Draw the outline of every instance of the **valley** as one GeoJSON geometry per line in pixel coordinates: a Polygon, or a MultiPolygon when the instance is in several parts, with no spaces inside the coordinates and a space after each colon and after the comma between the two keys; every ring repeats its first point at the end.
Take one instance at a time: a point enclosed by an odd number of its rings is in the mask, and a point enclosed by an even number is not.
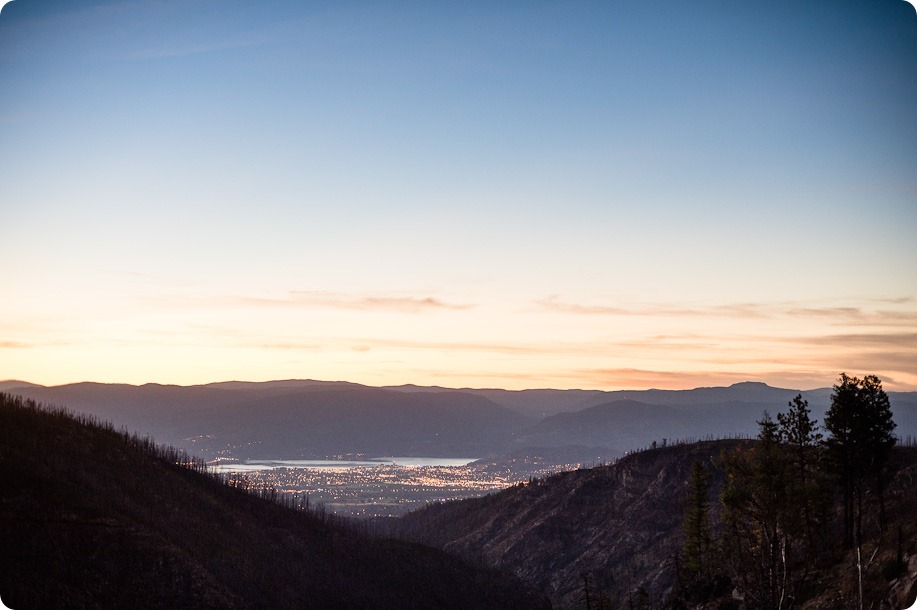
{"type": "MultiPolygon", "coordinates": [[[[250,488],[274,488],[291,497],[296,504],[308,501],[310,505],[321,505],[332,514],[357,518],[396,517],[434,503],[476,497],[506,488],[534,477],[542,477],[564,470],[577,469],[581,464],[540,464],[534,457],[501,467],[476,461],[462,465],[437,465],[394,462],[371,464],[364,462],[345,462],[323,461],[320,466],[298,467],[261,467],[249,464],[227,464],[218,466],[215,470],[244,483],[239,484],[250,488]]],[[[427,459],[423,461],[450,461],[427,459]]]]}
{"type": "MultiPolygon", "coordinates": [[[[52,387],[3,381],[0,439],[0,533],[13,549],[4,588],[32,608],[51,600],[76,608],[101,600],[110,581],[120,597],[102,601],[102,607],[117,607],[128,590],[140,587],[166,608],[178,601],[200,607],[414,607],[579,609],[594,603],[651,608],[737,608],[726,584],[756,596],[759,590],[741,582],[754,567],[742,566],[747,550],[731,563],[724,495],[737,465],[755,470],[767,421],[785,428],[788,390],[753,383],[678,392],[589,393],[550,391],[564,406],[575,400],[579,408],[535,418],[519,401],[521,394],[435,388],[402,390],[306,381],[200,387],[86,384],[52,387]],[[710,538],[723,550],[708,559],[709,575],[686,572],[686,513],[697,468],[707,474],[703,486],[710,538]],[[357,583],[377,561],[389,567],[374,583],[357,583]],[[317,572],[303,563],[316,556],[334,566],[317,572]],[[288,598],[297,587],[310,591],[310,601],[288,598]],[[240,565],[253,572],[244,582],[234,582],[240,565]],[[36,602],[28,587],[37,587],[47,598],[36,602]]],[[[905,599],[917,585],[917,537],[913,488],[917,475],[914,393],[889,393],[887,416],[894,412],[897,440],[881,486],[865,485],[862,547],[879,559],[865,569],[863,593],[881,608],[897,608],[881,599],[905,599]]],[[[836,542],[845,522],[830,462],[813,462],[830,505],[822,504],[818,554],[792,558],[799,580],[796,591],[811,609],[842,607],[856,596],[849,548],[836,542]],[[831,583],[834,597],[821,598],[818,583],[831,583]]],[[[817,390],[798,394],[789,406],[810,398],[820,423],[833,396],[817,390]]],[[[790,446],[778,438],[770,466],[789,476],[790,446]]],[[[828,450],[810,438],[806,454],[828,450]]]]}

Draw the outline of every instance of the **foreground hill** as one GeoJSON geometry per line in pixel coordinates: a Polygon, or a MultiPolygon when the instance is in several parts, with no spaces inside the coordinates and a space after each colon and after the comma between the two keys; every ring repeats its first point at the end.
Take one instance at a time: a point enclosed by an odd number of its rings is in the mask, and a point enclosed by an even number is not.
{"type": "MultiPolygon", "coordinates": [[[[653,599],[660,599],[675,583],[673,558],[681,543],[680,527],[683,517],[684,499],[693,462],[698,461],[708,465],[724,450],[737,445],[739,441],[713,441],[641,452],[621,459],[614,465],[565,472],[486,497],[431,506],[401,518],[395,526],[396,535],[439,547],[501,567],[538,586],[564,605],[579,602],[583,585],[582,574],[589,574],[590,586],[619,604],[640,585],[644,585],[653,599]]],[[[719,472],[711,486],[721,490],[723,477],[719,472]]]]}
{"type": "Polygon", "coordinates": [[[0,554],[0,598],[11,608],[310,608],[546,608],[547,603],[524,587],[488,569],[473,567],[440,551],[410,543],[372,539],[314,514],[290,509],[230,487],[205,474],[174,463],[179,455],[97,425],[77,421],[65,413],[40,410],[35,405],[0,394],[0,554]]]}
{"type": "MultiPolygon", "coordinates": [[[[710,475],[711,511],[719,515],[719,497],[725,482],[725,473],[719,465],[719,455],[747,441],[723,440],[660,448],[629,455],[612,465],[566,472],[485,497],[435,505],[408,515],[391,524],[393,533],[406,539],[423,542],[509,571],[541,588],[560,607],[584,607],[587,580],[593,605],[601,598],[606,607],[624,608],[642,587],[652,607],[663,607],[677,582],[677,553],[681,551],[685,500],[693,464],[699,461],[710,475]]],[[[868,548],[874,560],[866,582],[867,596],[877,608],[896,608],[894,601],[882,606],[878,602],[889,595],[917,596],[917,495],[913,494],[917,473],[917,448],[901,446],[893,454],[887,493],[892,521],[886,539],[871,538],[868,548]],[[894,557],[896,546],[907,554],[899,560],[913,564],[912,573],[895,586],[882,574],[894,557]]],[[[808,608],[846,608],[830,595],[856,587],[850,568],[851,556],[838,549],[834,563],[817,578],[826,592],[825,598],[811,598],[808,608]]],[[[738,608],[725,590],[725,603],[707,608],[738,608]]]]}

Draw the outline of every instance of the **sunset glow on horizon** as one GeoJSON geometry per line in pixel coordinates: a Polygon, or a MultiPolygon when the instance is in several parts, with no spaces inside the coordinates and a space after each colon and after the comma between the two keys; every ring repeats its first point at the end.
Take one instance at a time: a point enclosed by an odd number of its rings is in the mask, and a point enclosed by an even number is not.
{"type": "Polygon", "coordinates": [[[407,384],[499,388],[679,389],[754,381],[801,390],[831,386],[840,372],[879,375],[887,390],[917,390],[917,14],[904,0],[820,2],[492,3],[450,5],[222,1],[16,0],[0,16],[0,378],[54,385],[81,381],[192,384],[231,380],[320,379],[379,385],[407,384]]]}

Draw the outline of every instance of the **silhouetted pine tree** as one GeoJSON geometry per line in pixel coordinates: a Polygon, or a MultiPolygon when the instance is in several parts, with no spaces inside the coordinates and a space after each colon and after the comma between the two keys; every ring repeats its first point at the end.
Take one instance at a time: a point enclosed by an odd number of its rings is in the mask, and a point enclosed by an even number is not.
{"type": "Polygon", "coordinates": [[[893,433],[895,427],[888,398],[877,376],[869,375],[861,380],[841,373],[838,384],[834,386],[831,405],[825,419],[825,428],[830,434],[825,443],[828,457],[841,484],[844,502],[844,543],[846,547],[855,547],[858,585],[858,607],[863,608],[863,567],[862,556],[864,501],[870,482],[874,482],[879,502],[879,525],[882,530],[885,525],[884,489],[883,473],[896,439],[893,433]]]}
{"type": "Polygon", "coordinates": [[[830,435],[825,442],[829,462],[840,482],[844,497],[844,542],[848,548],[852,546],[855,537],[862,537],[862,508],[868,482],[873,479],[880,502],[880,524],[884,525],[884,499],[882,474],[896,440],[893,431],[896,426],[893,420],[888,398],[876,376],[868,375],[861,380],[842,373],[832,395],[831,404],[825,419],[825,427],[830,435]]]}
{"type": "Polygon", "coordinates": [[[747,607],[771,610],[785,610],[794,607],[797,596],[805,581],[805,526],[800,504],[803,500],[802,491],[794,486],[794,467],[788,447],[780,443],[779,428],[766,411],[759,425],[758,443],[753,446],[737,449],[726,456],[727,483],[722,496],[725,529],[724,544],[733,581],[743,590],[747,607]]]}
{"type": "Polygon", "coordinates": [[[819,536],[824,530],[827,520],[827,508],[829,496],[824,474],[820,468],[822,435],[818,431],[817,421],[811,418],[808,403],[800,394],[788,403],[789,410],[785,413],[778,413],[778,436],[791,462],[789,475],[794,496],[802,514],[805,527],[805,544],[804,552],[807,559],[813,557],[823,545],[825,536],[819,536]]]}
{"type": "Polygon", "coordinates": [[[693,463],[689,486],[683,528],[685,539],[683,548],[684,560],[683,566],[685,579],[689,582],[702,579],[708,575],[708,556],[712,541],[710,524],[709,489],[709,475],[698,461],[693,463]]]}

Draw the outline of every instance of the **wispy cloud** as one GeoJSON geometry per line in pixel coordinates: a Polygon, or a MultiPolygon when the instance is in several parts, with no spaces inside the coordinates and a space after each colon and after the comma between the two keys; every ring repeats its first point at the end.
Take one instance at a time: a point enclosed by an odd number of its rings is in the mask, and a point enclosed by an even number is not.
{"type": "MultiPolygon", "coordinates": [[[[800,317],[819,318],[834,324],[879,325],[917,325],[917,309],[872,309],[854,306],[839,306],[827,307],[795,302],[757,303],[736,303],[715,305],[677,306],[654,303],[624,306],[616,305],[598,305],[564,302],[557,294],[536,301],[537,306],[546,311],[575,315],[667,317],[693,317],[759,319],[769,319],[783,317],[796,318],[800,317]]],[[[907,305],[912,303],[913,299],[906,297],[898,299],[876,300],[887,305],[907,305]]]]}
{"type": "Polygon", "coordinates": [[[678,335],[664,334],[635,339],[629,339],[614,341],[613,345],[620,348],[642,352],[656,352],[660,351],[671,352],[680,352],[685,351],[702,352],[706,350],[722,349],[724,344],[741,340],[740,338],[728,336],[706,336],[695,334],[682,334],[678,335]]]}
{"type": "Polygon", "coordinates": [[[291,350],[300,351],[298,350],[319,351],[329,348],[329,346],[320,342],[308,341],[262,341],[251,344],[242,343],[246,347],[256,347],[262,349],[291,350]]]}
{"type": "Polygon", "coordinates": [[[420,371],[448,384],[455,379],[490,379],[497,388],[508,383],[523,382],[530,388],[594,388],[627,390],[632,389],[687,389],[699,387],[724,386],[746,381],[761,381],[773,386],[797,389],[811,389],[831,386],[838,373],[831,371],[784,370],[778,371],[718,371],[704,372],[675,370],[668,371],[628,368],[565,369],[564,368],[526,372],[483,370],[459,371],[437,369],[420,371]]]}
{"type": "MultiPolygon", "coordinates": [[[[901,351],[917,355],[917,332],[899,332],[897,333],[841,334],[807,338],[806,341],[813,344],[824,345],[835,347],[879,348],[886,349],[894,347],[901,351]]],[[[917,361],[913,364],[917,369],[917,361]]]]}
{"type": "Polygon", "coordinates": [[[20,349],[33,347],[33,344],[15,341],[6,341],[0,340],[0,349],[20,349]]]}
{"type": "Polygon", "coordinates": [[[811,317],[822,318],[837,324],[867,326],[879,326],[902,325],[917,326],[917,311],[911,310],[870,310],[865,308],[851,307],[792,307],[788,306],[782,309],[774,309],[774,316],[811,317]]]}
{"type": "Polygon", "coordinates": [[[230,297],[222,300],[224,304],[260,307],[318,307],[364,311],[383,310],[411,313],[432,310],[462,310],[471,309],[475,305],[462,303],[452,303],[430,296],[420,296],[377,294],[356,294],[313,291],[292,291],[287,298],[240,297],[230,297]]]}
{"type": "Polygon", "coordinates": [[[871,299],[875,302],[897,305],[901,305],[915,302],[914,297],[908,296],[904,296],[900,297],[888,298],[883,298],[871,299]]]}
{"type": "Polygon", "coordinates": [[[413,312],[432,309],[440,309],[463,310],[473,308],[472,304],[450,303],[431,297],[369,295],[359,296],[309,292],[293,292],[295,302],[342,308],[363,309],[389,309],[413,312]]]}
{"type": "MultiPolygon", "coordinates": [[[[410,349],[429,350],[446,352],[453,351],[466,351],[518,355],[542,354],[551,352],[561,346],[541,345],[518,343],[483,342],[430,341],[416,341],[392,339],[373,339],[361,341],[363,345],[370,347],[396,349],[410,349]]],[[[572,349],[575,346],[567,346],[572,349]]]]}
{"type": "Polygon", "coordinates": [[[514,369],[428,371],[435,376],[444,379],[473,378],[512,382],[530,382],[530,387],[566,387],[643,388],[651,387],[677,389],[711,385],[722,385],[751,380],[763,381],[775,386],[806,389],[830,386],[840,371],[852,371],[858,374],[876,373],[886,380],[890,389],[914,390],[917,355],[917,334],[904,333],[842,334],[827,336],[745,336],[660,335],[619,341],[552,343],[426,342],[378,339],[361,341],[367,348],[467,352],[506,355],[527,363],[523,372],[514,369]],[[589,360],[617,362],[640,362],[645,367],[621,366],[582,368],[581,364],[589,360]],[[566,358],[566,364],[545,370],[544,360],[559,357],[566,358]]]}
{"type": "Polygon", "coordinates": [[[474,352],[504,354],[520,356],[547,353],[545,346],[474,342],[458,342],[418,341],[377,338],[330,338],[319,341],[262,340],[261,338],[253,337],[249,339],[240,338],[239,343],[244,346],[271,349],[349,349],[362,352],[367,352],[379,349],[392,350],[415,350],[445,352],[474,352]]]}
{"type": "Polygon", "coordinates": [[[694,387],[727,385],[750,380],[762,381],[778,387],[788,387],[802,389],[809,389],[829,386],[836,372],[797,370],[792,369],[777,371],[750,370],[746,371],[661,371],[631,368],[598,368],[596,369],[582,369],[570,372],[570,377],[594,387],[629,388],[685,389],[694,387]]]}
{"type": "Polygon", "coordinates": [[[742,303],[693,307],[675,306],[660,304],[645,304],[626,306],[588,305],[561,301],[558,295],[553,295],[535,302],[537,305],[545,310],[561,313],[589,315],[622,316],[653,316],[680,317],[691,316],[760,318],[769,317],[774,314],[773,306],[751,303],[742,303]]]}
{"type": "Polygon", "coordinates": [[[12,340],[0,340],[0,349],[11,349],[15,350],[22,349],[29,349],[53,347],[71,346],[76,345],[73,341],[50,340],[22,341],[12,340]]]}

